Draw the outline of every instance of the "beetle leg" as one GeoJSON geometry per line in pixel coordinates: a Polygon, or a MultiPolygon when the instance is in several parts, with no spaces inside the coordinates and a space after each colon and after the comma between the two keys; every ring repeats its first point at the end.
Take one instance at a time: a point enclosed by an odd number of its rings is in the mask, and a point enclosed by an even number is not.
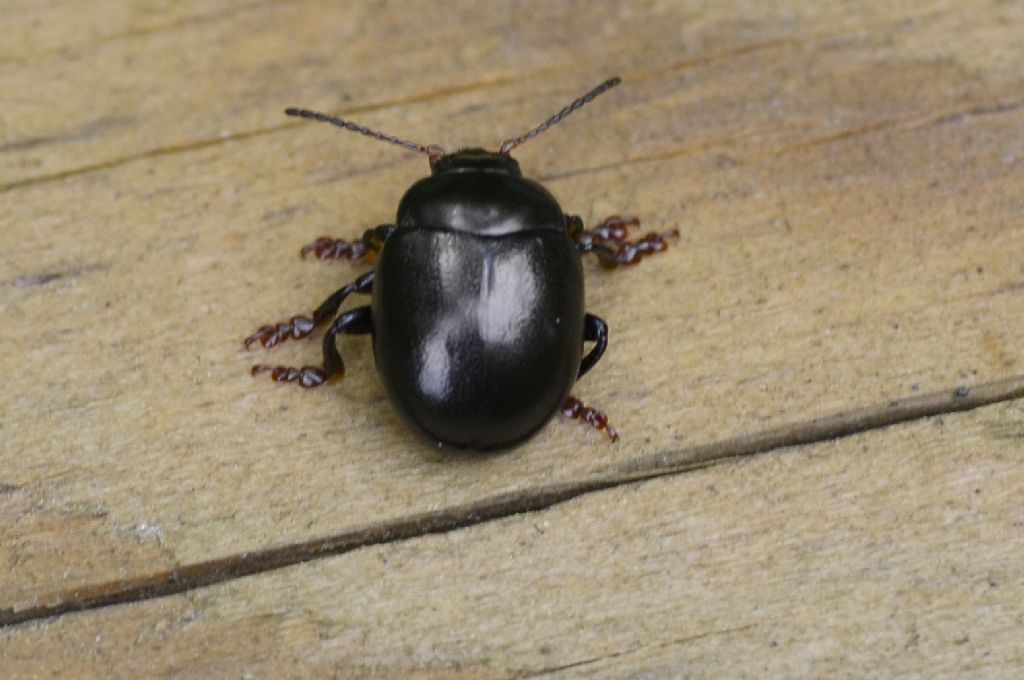
{"type": "Polygon", "coordinates": [[[274,366],[262,364],[252,366],[251,373],[254,377],[265,372],[270,372],[272,380],[279,382],[298,382],[303,388],[311,388],[316,387],[326,382],[327,377],[323,370],[317,367],[309,366],[298,368],[283,366],[274,366]]]}
{"type": "Polygon", "coordinates": [[[636,216],[624,216],[614,215],[607,218],[592,229],[582,229],[580,240],[592,240],[590,241],[621,243],[626,241],[630,229],[639,226],[640,222],[636,216]]]}
{"type": "Polygon", "coordinates": [[[639,219],[632,216],[611,216],[590,230],[584,228],[581,218],[571,215],[566,218],[566,232],[576,243],[581,253],[593,252],[604,266],[611,268],[635,264],[639,262],[644,256],[662,252],[667,249],[666,239],[679,236],[678,229],[672,229],[661,232],[651,232],[636,241],[627,240],[629,229],[639,225],[639,219]]]}
{"type": "Polygon", "coordinates": [[[608,325],[601,319],[586,312],[584,319],[584,328],[583,341],[591,341],[597,343],[582,360],[577,377],[577,380],[590,370],[602,356],[607,346],[608,338],[608,325]]]}
{"type": "Polygon", "coordinates": [[[611,441],[616,442],[619,438],[617,431],[608,421],[607,415],[603,412],[585,405],[578,399],[572,396],[568,396],[563,404],[561,412],[566,417],[573,419],[579,419],[589,424],[595,429],[600,430],[604,430],[611,441]]]}
{"type": "Polygon", "coordinates": [[[247,350],[252,344],[258,341],[264,348],[270,348],[287,339],[301,339],[311,335],[316,328],[329,319],[334,317],[346,297],[353,293],[371,294],[375,272],[371,271],[359,277],[353,282],[338,290],[329,297],[309,316],[297,315],[285,322],[262,326],[243,341],[247,350]]]}
{"type": "Polygon", "coordinates": [[[300,255],[304,258],[311,252],[320,260],[326,260],[347,259],[354,262],[366,261],[371,262],[375,261],[385,240],[396,229],[396,225],[380,225],[364,232],[361,239],[352,241],[323,236],[301,248],[300,255]]]}
{"type": "Polygon", "coordinates": [[[328,379],[341,379],[344,375],[345,369],[344,364],[336,344],[336,335],[341,334],[363,335],[373,333],[371,307],[363,306],[342,313],[334,322],[324,337],[323,342],[324,369],[328,379]]]}
{"type": "Polygon", "coordinates": [[[363,306],[342,313],[334,322],[323,338],[324,367],[305,366],[301,368],[295,368],[283,366],[255,365],[252,369],[253,376],[269,371],[273,380],[279,382],[297,382],[304,388],[318,387],[328,381],[338,381],[344,376],[345,367],[335,342],[337,334],[368,334],[372,332],[371,307],[363,306]]]}

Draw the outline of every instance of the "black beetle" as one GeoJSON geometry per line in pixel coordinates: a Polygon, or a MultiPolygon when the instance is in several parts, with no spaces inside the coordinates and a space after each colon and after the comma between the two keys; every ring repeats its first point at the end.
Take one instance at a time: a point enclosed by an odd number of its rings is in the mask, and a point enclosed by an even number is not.
{"type": "Polygon", "coordinates": [[[321,325],[334,319],[323,339],[324,367],[253,366],[253,375],[269,370],[274,380],[314,387],[344,375],[344,365],[335,343],[338,334],[372,334],[375,359],[388,398],[406,423],[433,445],[484,451],[511,447],[532,435],[560,408],[567,417],[582,418],[614,440],[619,436],[604,414],[568,395],[575,381],[595,365],[607,347],[608,327],[603,320],[585,312],[581,253],[594,252],[605,266],[633,264],[646,254],[665,250],[665,238],[677,232],[652,233],[635,242],[626,241],[627,229],[639,222],[634,218],[611,217],[592,230],[584,230],[581,218],[564,213],[555,199],[541,184],[524,177],[509,152],[621,81],[614,77],[577,99],[535,129],[503,143],[498,153],[471,147],[447,154],[441,147],[415,144],[335,117],[302,109],[287,109],[286,114],[323,121],[428,154],[433,174],[415,183],[399,202],[396,223],[369,229],[358,242],[323,237],[301,249],[303,257],[312,251],[320,259],[376,260],[376,268],[335,292],[309,316],[298,315],[283,323],[264,326],[244,341],[247,348],[256,341],[268,348],[288,338],[305,338],[321,325]],[[352,293],[372,294],[372,304],[336,314],[345,298],[352,293]],[[596,344],[583,356],[584,341],[596,344]]]}

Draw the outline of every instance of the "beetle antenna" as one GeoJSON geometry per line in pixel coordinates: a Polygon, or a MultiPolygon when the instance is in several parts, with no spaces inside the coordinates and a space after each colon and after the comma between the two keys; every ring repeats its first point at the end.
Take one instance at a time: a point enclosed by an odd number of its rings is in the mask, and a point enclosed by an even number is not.
{"type": "Polygon", "coordinates": [[[621,77],[613,77],[604,82],[571,103],[540,125],[521,135],[503,142],[499,152],[507,155],[510,151],[524,142],[540,134],[598,96],[621,82],[621,77]]]}
{"type": "Polygon", "coordinates": [[[423,145],[380,132],[341,118],[305,109],[295,108],[287,108],[285,114],[291,116],[305,118],[327,123],[377,139],[395,144],[428,155],[431,165],[446,154],[444,149],[436,145],[423,145]]]}

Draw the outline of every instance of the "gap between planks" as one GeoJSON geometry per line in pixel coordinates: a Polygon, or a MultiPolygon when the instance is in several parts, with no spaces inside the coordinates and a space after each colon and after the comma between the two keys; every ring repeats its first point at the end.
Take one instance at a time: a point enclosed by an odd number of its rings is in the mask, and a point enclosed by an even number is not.
{"type": "Polygon", "coordinates": [[[1024,374],[971,387],[963,387],[902,399],[746,435],[630,460],[581,480],[510,492],[433,512],[422,513],[333,535],[273,548],[214,559],[140,577],[97,584],[59,595],[54,601],[25,609],[0,608],[0,628],[68,613],[167,596],[346,552],[373,545],[401,541],[460,529],[522,513],[540,511],[588,493],[698,469],[775,450],[821,442],[928,417],[975,409],[986,405],[1024,397],[1024,374]]]}

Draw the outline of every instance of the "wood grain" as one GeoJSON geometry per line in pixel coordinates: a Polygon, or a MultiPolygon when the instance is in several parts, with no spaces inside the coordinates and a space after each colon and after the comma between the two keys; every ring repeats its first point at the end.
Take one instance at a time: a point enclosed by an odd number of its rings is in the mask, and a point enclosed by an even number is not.
{"type": "MultiPolygon", "coordinates": [[[[0,312],[0,367],[7,382],[0,399],[0,594],[5,615],[81,603],[84,593],[118,592],[219,560],[241,561],[463,508],[493,498],[519,498],[666,461],[683,470],[689,456],[726,442],[857,413],[884,414],[892,402],[925,396],[989,390],[991,400],[1012,398],[1024,372],[1024,198],[1024,56],[1022,8],[1015,3],[933,1],[889,7],[887,3],[627,3],[449,4],[443,14],[419,4],[329,7],[309,2],[228,5],[107,3],[109,23],[88,12],[21,2],[6,16],[13,38],[0,55],[0,312]],[[342,386],[307,394],[248,378],[247,367],[266,355],[241,351],[240,340],[258,325],[309,309],[361,270],[300,262],[297,249],[319,234],[350,235],[390,219],[404,188],[427,171],[423,160],[362,138],[280,116],[289,104],[325,109],[418,141],[491,145],[536,123],[613,72],[625,84],[516,152],[521,164],[589,223],[614,212],[638,212],[649,229],[680,227],[683,236],[670,252],[623,273],[588,267],[588,307],[612,325],[612,348],[577,390],[584,400],[609,411],[623,438],[615,447],[575,425],[554,422],[527,446],[500,456],[468,459],[427,452],[405,432],[384,401],[366,342],[342,343],[350,371],[342,386]]],[[[269,356],[288,364],[317,361],[316,343],[281,348],[269,356]]]]}
{"type": "Polygon", "coordinates": [[[477,527],[363,550],[181,595],[41,622],[0,633],[4,667],[26,676],[147,677],[535,677],[819,677],[914,674],[930,677],[1014,677],[1023,665],[1024,511],[1019,492],[1024,480],[1024,402],[1016,401],[962,414],[935,418],[582,497],[544,512],[520,515],[477,527]]]}

